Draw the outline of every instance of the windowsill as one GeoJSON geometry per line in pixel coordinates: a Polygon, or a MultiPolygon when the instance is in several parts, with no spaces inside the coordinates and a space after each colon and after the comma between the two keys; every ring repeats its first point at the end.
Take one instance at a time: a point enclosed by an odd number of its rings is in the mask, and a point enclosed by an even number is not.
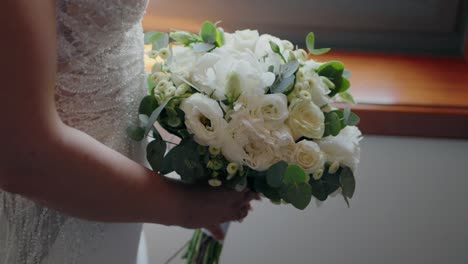
{"type": "Polygon", "coordinates": [[[429,137],[468,138],[468,63],[461,58],[442,58],[343,52],[332,52],[332,53],[315,57],[318,61],[341,60],[352,73],[351,81],[352,85],[351,90],[359,104],[351,107],[362,117],[360,127],[365,134],[429,137]]]}

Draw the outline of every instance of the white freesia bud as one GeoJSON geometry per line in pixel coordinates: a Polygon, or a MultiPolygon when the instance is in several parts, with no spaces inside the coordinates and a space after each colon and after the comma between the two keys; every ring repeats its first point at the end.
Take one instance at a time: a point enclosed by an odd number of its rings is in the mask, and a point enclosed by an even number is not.
{"type": "Polygon", "coordinates": [[[152,72],[155,73],[164,71],[163,70],[163,63],[159,62],[155,62],[152,68],[152,72]]]}
{"type": "Polygon", "coordinates": [[[209,153],[214,156],[219,155],[221,153],[221,149],[219,147],[209,146],[209,153]]]}
{"type": "Polygon", "coordinates": [[[239,168],[239,165],[236,163],[233,162],[229,163],[227,167],[227,171],[229,175],[234,175],[238,172],[239,168]]]}
{"type": "Polygon", "coordinates": [[[304,90],[305,90],[305,88],[304,83],[298,82],[297,82],[294,89],[295,92],[300,92],[304,90]]]}
{"type": "Polygon", "coordinates": [[[303,69],[299,69],[296,74],[296,78],[298,82],[302,82],[305,81],[305,74],[303,69]]]}
{"type": "Polygon", "coordinates": [[[294,45],[289,41],[287,40],[282,40],[282,44],[284,47],[284,49],[290,51],[294,49],[294,45]]]}
{"type": "Polygon", "coordinates": [[[312,99],[311,94],[307,91],[302,91],[299,93],[299,97],[302,99],[306,100],[310,100],[312,99]]]}
{"type": "Polygon", "coordinates": [[[302,49],[299,49],[295,51],[294,52],[295,57],[298,61],[303,63],[303,62],[307,61],[307,58],[308,56],[306,51],[302,49]]]}
{"type": "Polygon", "coordinates": [[[159,54],[158,51],[154,50],[152,50],[148,52],[148,57],[149,57],[153,59],[157,58],[159,54]]]}
{"type": "Polygon", "coordinates": [[[163,48],[159,50],[159,57],[164,60],[168,59],[171,55],[171,53],[169,49],[167,48],[163,48]]]}
{"type": "Polygon", "coordinates": [[[330,166],[328,170],[329,173],[332,174],[336,173],[340,167],[340,163],[338,161],[334,161],[330,166]]]}
{"type": "Polygon", "coordinates": [[[222,181],[221,181],[217,179],[210,179],[208,182],[210,186],[215,187],[220,187],[222,185],[222,181]]]}
{"type": "Polygon", "coordinates": [[[185,94],[190,90],[190,86],[187,84],[184,83],[178,86],[176,91],[175,94],[177,96],[181,96],[185,94]]]}
{"type": "Polygon", "coordinates": [[[176,89],[174,86],[170,86],[164,90],[164,95],[167,97],[171,97],[175,95],[176,89]]]}
{"type": "Polygon", "coordinates": [[[203,94],[197,93],[192,95],[181,103],[180,109],[185,112],[185,123],[190,134],[194,134],[194,138],[197,143],[204,146],[221,146],[223,142],[223,139],[227,125],[227,123],[224,119],[222,110],[216,101],[203,94]]]}
{"type": "Polygon", "coordinates": [[[165,74],[161,72],[154,72],[156,73],[152,73],[150,77],[152,81],[156,84],[157,84],[161,81],[166,79],[165,74]]]}
{"type": "Polygon", "coordinates": [[[157,84],[156,89],[159,91],[163,91],[163,92],[167,89],[172,86],[172,82],[171,84],[170,82],[166,80],[162,80],[157,84]]]}
{"type": "Polygon", "coordinates": [[[354,171],[359,163],[360,157],[360,149],[359,142],[362,138],[362,134],[358,128],[354,126],[348,126],[343,129],[340,132],[337,137],[330,136],[322,139],[317,142],[322,150],[326,155],[329,162],[337,161],[342,165],[346,166],[350,168],[354,171]]]}
{"type": "Polygon", "coordinates": [[[160,94],[155,93],[154,95],[155,99],[159,102],[157,103],[161,103],[163,100],[163,99],[160,94]]]}
{"type": "Polygon", "coordinates": [[[241,94],[241,82],[239,74],[235,72],[233,72],[227,76],[228,79],[226,85],[226,97],[230,102],[234,102],[238,99],[241,94]]]}
{"type": "Polygon", "coordinates": [[[313,178],[316,180],[320,180],[322,177],[324,173],[323,169],[318,170],[317,172],[313,173],[313,178]]]}
{"type": "Polygon", "coordinates": [[[292,132],[294,139],[296,140],[304,136],[305,137],[313,139],[317,139],[322,138],[325,129],[325,125],[324,123],[325,119],[324,115],[318,106],[309,100],[295,99],[289,107],[289,117],[287,122],[292,132]]]}
{"type": "Polygon", "coordinates": [[[304,169],[305,172],[309,174],[314,173],[320,170],[324,165],[325,161],[325,157],[323,152],[321,152],[320,148],[314,141],[303,140],[297,143],[294,153],[294,160],[297,165],[304,169]]]}

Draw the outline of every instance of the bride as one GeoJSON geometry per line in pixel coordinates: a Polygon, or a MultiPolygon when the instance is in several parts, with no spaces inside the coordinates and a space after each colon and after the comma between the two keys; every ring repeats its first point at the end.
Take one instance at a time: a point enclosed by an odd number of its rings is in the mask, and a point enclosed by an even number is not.
{"type": "Polygon", "coordinates": [[[182,226],[188,228],[209,228],[218,239],[222,239],[222,231],[217,227],[219,223],[241,219],[247,215],[252,194],[186,188],[181,184],[156,175],[143,166],[143,151],[126,137],[125,132],[129,120],[136,120],[137,103],[146,92],[143,59],[143,35],[141,22],[148,0],[5,0],[0,5],[0,85],[0,118],[2,125],[0,132],[0,264],[58,264],[77,263],[96,264],[100,263],[127,264],[142,263],[146,256],[137,256],[143,222],[182,226]]]}

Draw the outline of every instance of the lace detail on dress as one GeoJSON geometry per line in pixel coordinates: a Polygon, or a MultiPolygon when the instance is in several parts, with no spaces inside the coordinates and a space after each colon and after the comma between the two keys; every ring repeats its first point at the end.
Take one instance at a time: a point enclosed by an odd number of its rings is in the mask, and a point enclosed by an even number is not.
{"type": "MultiPolygon", "coordinates": [[[[131,158],[134,151],[131,147],[131,141],[126,137],[125,129],[129,124],[129,120],[137,120],[136,111],[138,102],[146,94],[146,85],[143,61],[143,34],[141,22],[148,0],[57,0],[56,8],[58,39],[58,71],[56,85],[56,100],[58,112],[65,123],[83,131],[112,148],[131,158]]],[[[65,216],[55,211],[48,209],[19,196],[0,191],[0,264],[29,264],[48,263],[59,264],[77,263],[82,254],[90,254],[92,250],[87,245],[101,237],[107,225],[89,222],[65,216]],[[57,245],[57,241],[61,241],[67,246],[57,245]]]]}

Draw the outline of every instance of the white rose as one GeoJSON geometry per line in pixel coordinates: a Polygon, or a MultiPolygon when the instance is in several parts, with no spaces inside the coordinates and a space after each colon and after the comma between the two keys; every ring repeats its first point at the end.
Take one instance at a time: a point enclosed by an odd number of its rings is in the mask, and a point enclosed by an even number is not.
{"type": "Polygon", "coordinates": [[[257,146],[250,146],[248,147],[253,149],[252,150],[247,161],[247,165],[251,168],[258,171],[265,171],[267,170],[273,165],[281,160],[276,154],[273,149],[270,148],[263,145],[257,144],[255,145],[257,146]],[[257,149],[253,148],[257,147],[257,149]]]}
{"type": "Polygon", "coordinates": [[[296,144],[295,150],[293,156],[294,163],[295,163],[299,166],[304,169],[306,173],[310,174],[314,173],[323,168],[325,161],[325,155],[322,153],[318,144],[312,141],[302,140],[296,144]]]}
{"type": "Polygon", "coordinates": [[[236,31],[237,32],[231,34],[229,33],[225,33],[225,39],[226,41],[225,46],[239,51],[243,51],[246,49],[250,49],[248,50],[254,51],[256,43],[259,37],[259,34],[257,30],[250,30],[246,29],[248,30],[236,31]]]}
{"type": "Polygon", "coordinates": [[[275,75],[263,69],[262,66],[251,51],[240,52],[223,47],[215,50],[202,56],[194,67],[192,78],[194,85],[207,94],[213,94],[213,97],[218,100],[224,100],[228,78],[233,73],[238,74],[241,84],[242,92],[254,95],[263,94],[266,88],[270,86],[275,81],[275,75]]]}
{"type": "Polygon", "coordinates": [[[326,154],[326,158],[328,162],[332,163],[336,161],[350,168],[354,171],[359,163],[360,157],[360,149],[359,142],[362,138],[361,131],[357,127],[353,126],[348,126],[340,131],[339,135],[335,137],[331,136],[322,139],[317,142],[321,149],[326,154]]]}
{"type": "Polygon", "coordinates": [[[304,136],[305,137],[313,139],[318,139],[322,137],[325,129],[325,125],[324,122],[325,120],[323,112],[321,111],[319,107],[309,100],[296,99],[292,101],[289,107],[289,117],[287,123],[291,130],[294,138],[296,140],[304,136]]]}
{"type": "Polygon", "coordinates": [[[223,136],[226,131],[227,124],[223,117],[223,113],[222,110],[216,101],[200,93],[195,93],[187,99],[183,101],[180,107],[185,113],[185,123],[190,134],[194,134],[194,138],[197,143],[204,146],[221,146],[223,142],[223,136]]]}
{"type": "Polygon", "coordinates": [[[288,117],[287,95],[280,94],[270,94],[264,95],[256,99],[260,101],[253,112],[253,115],[257,117],[262,118],[266,121],[278,122],[283,123],[288,117]]]}
{"type": "Polygon", "coordinates": [[[269,67],[272,66],[274,67],[274,72],[277,73],[279,72],[280,65],[284,63],[280,55],[276,54],[271,48],[270,41],[271,41],[278,45],[281,53],[286,57],[287,56],[282,42],[279,38],[266,34],[261,35],[256,44],[255,50],[255,54],[262,64],[264,68],[264,70],[268,70],[269,67]]]}

